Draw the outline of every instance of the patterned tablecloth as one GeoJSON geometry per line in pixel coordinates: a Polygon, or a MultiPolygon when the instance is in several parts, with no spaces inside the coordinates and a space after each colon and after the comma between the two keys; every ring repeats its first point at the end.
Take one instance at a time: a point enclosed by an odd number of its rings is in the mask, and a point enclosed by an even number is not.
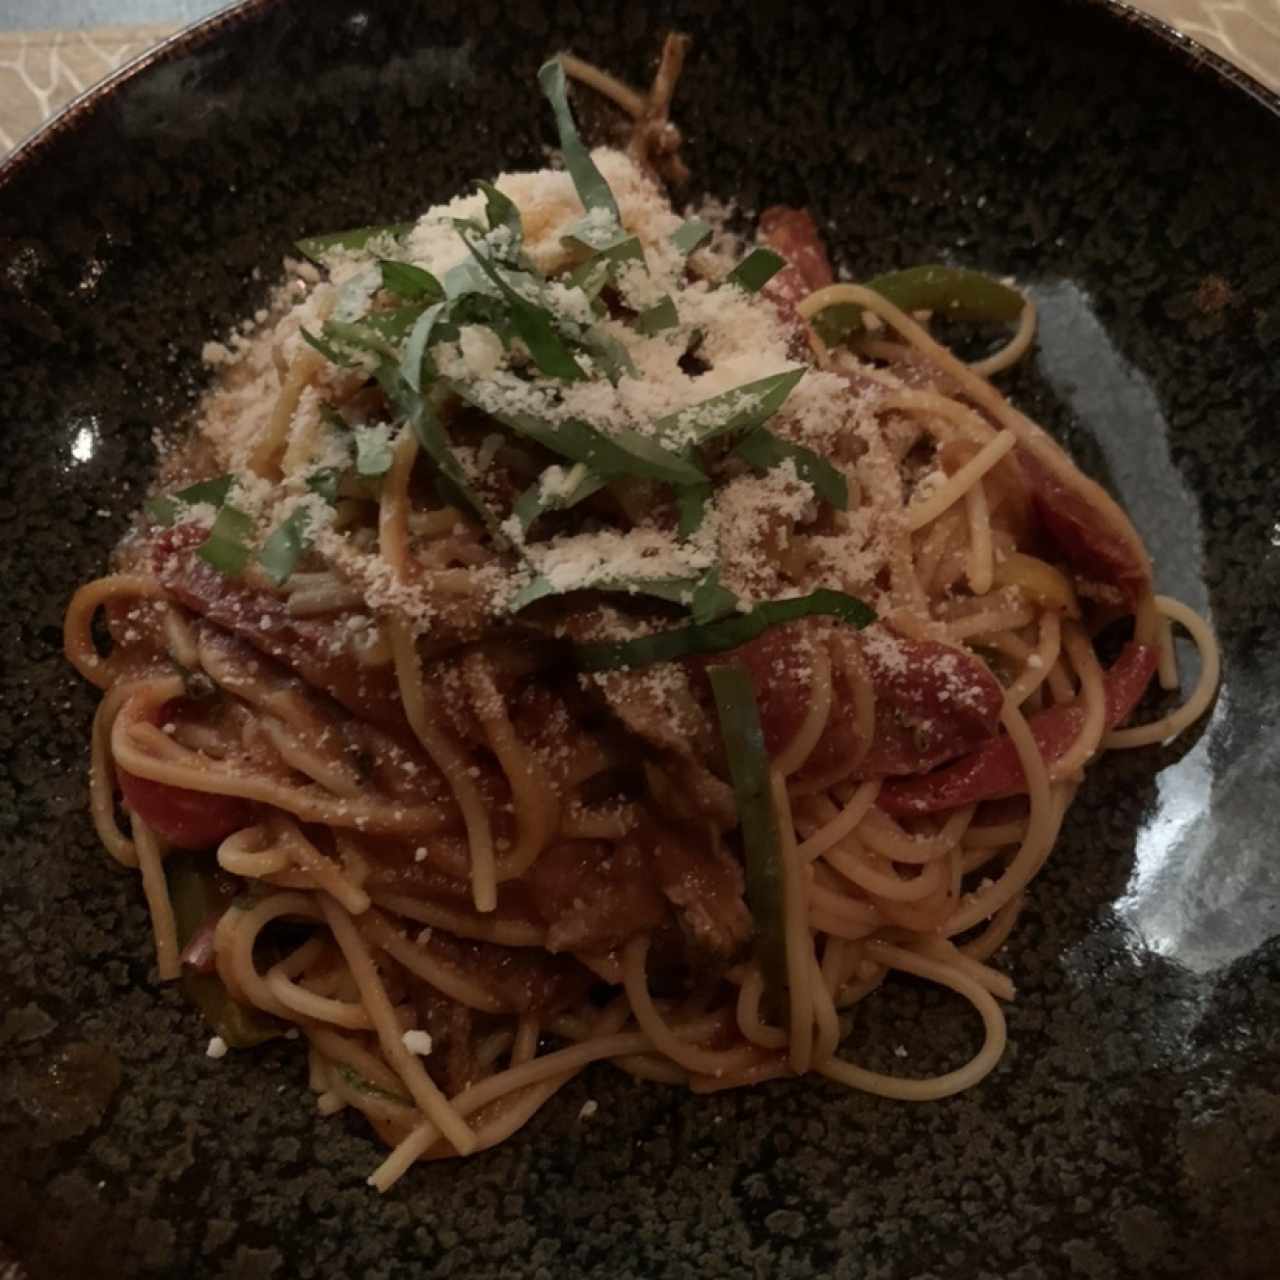
{"type": "MultiPolygon", "coordinates": [[[[174,30],[167,26],[132,26],[73,31],[28,31],[0,32],[0,158],[68,101],[174,30]]],[[[1136,5],[1164,19],[1231,60],[1269,87],[1280,90],[1280,0],[1136,0],[1136,5]]]]}

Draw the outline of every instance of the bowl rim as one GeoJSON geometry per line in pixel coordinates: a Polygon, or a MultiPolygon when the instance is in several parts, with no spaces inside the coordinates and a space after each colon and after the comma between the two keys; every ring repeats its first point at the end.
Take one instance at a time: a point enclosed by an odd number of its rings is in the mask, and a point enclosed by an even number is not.
{"type": "MultiPolygon", "coordinates": [[[[130,82],[153,67],[202,47],[227,30],[270,8],[283,7],[289,0],[233,0],[222,9],[179,30],[145,50],[73,98],[33,132],[0,162],[0,196],[17,176],[36,162],[63,135],[73,131],[130,82]]],[[[1131,0],[1059,0],[1063,7],[1090,8],[1143,33],[1150,43],[1163,48],[1191,73],[1207,73],[1232,92],[1252,99],[1263,109],[1280,121],[1280,88],[1273,90],[1242,68],[1159,17],[1137,7],[1131,0]]]]}

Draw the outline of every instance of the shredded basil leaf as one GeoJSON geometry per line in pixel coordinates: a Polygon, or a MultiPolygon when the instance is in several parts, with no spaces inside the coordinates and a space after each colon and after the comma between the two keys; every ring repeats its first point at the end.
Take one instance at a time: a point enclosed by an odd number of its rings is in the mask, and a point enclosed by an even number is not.
{"type": "Polygon", "coordinates": [[[700,444],[726,433],[760,425],[780,409],[790,393],[806,372],[805,367],[799,367],[737,387],[660,419],[654,424],[657,437],[686,445],[700,444]]]}
{"type": "Polygon", "coordinates": [[[403,298],[416,301],[439,302],[444,298],[444,288],[433,274],[415,265],[384,259],[379,261],[383,287],[403,298]]]}
{"type": "Polygon", "coordinates": [[[709,482],[682,487],[676,494],[678,517],[678,533],[681,538],[688,538],[698,531],[705,516],[706,508],[712,496],[712,487],[709,482]]]}
{"type": "Polygon", "coordinates": [[[426,309],[424,303],[410,303],[402,307],[394,307],[389,311],[372,311],[361,317],[360,324],[367,332],[364,336],[370,350],[380,349],[372,345],[373,339],[366,334],[372,334],[394,348],[405,339],[426,309]]]}
{"type": "Polygon", "coordinates": [[[734,612],[738,605],[738,597],[719,583],[719,568],[713,568],[703,577],[694,593],[691,606],[694,623],[700,625],[708,625],[734,612]]]}
{"type": "MultiPolygon", "coordinates": [[[[391,341],[367,324],[367,318],[358,322],[330,320],[324,326],[325,340],[354,349],[385,357],[395,356],[395,348],[391,341]]],[[[350,364],[351,360],[345,360],[344,363],[350,364]]]]}
{"type": "MultiPolygon", "coordinates": [[[[697,591],[704,581],[703,577],[663,576],[648,578],[636,576],[606,576],[575,584],[570,591],[596,591],[634,595],[643,595],[686,606],[691,604],[697,591]]],[[[568,593],[543,575],[539,575],[509,599],[508,606],[510,613],[518,612],[539,600],[552,596],[568,593]]]]}
{"type": "Polygon", "coordinates": [[[770,785],[770,764],[750,672],[743,664],[713,665],[708,672],[733,787],[745,857],[746,897],[754,923],[753,952],[771,999],[780,1001],[786,990],[785,891],[779,818],[774,807],[770,785]]]}
{"type": "Polygon", "coordinates": [[[309,514],[305,508],[300,506],[295,509],[269,536],[257,555],[257,559],[270,581],[277,586],[285,582],[295,571],[298,561],[310,545],[309,530],[309,514]]]}
{"type": "Polygon", "coordinates": [[[408,1108],[414,1105],[410,1098],[383,1088],[372,1083],[349,1066],[344,1064],[337,1067],[339,1075],[354,1091],[408,1108]]]}
{"type": "Polygon", "coordinates": [[[334,347],[331,343],[302,327],[299,331],[301,336],[305,341],[333,364],[339,367],[346,368],[351,367],[353,361],[334,347]]]}
{"type": "Polygon", "coordinates": [[[405,380],[393,363],[384,361],[375,374],[388,398],[411,426],[424,452],[434,464],[440,477],[456,499],[460,508],[469,509],[483,523],[499,548],[509,546],[509,540],[501,530],[499,522],[482,497],[473,487],[453,451],[443,424],[428,401],[405,380]]]}
{"type": "Polygon", "coordinates": [[[767,470],[790,458],[794,464],[798,477],[812,487],[817,495],[838,510],[848,510],[848,486],[845,477],[827,459],[803,446],[782,439],[765,427],[758,427],[747,434],[734,446],[734,452],[757,469],[767,470]]]}
{"type": "Polygon", "coordinates": [[[647,268],[642,247],[638,237],[630,236],[618,240],[594,253],[570,272],[563,280],[566,287],[579,289],[588,297],[597,313],[602,314],[606,308],[599,301],[599,295],[605,286],[615,281],[620,273],[628,264],[637,263],[647,268]]]}
{"type": "Polygon", "coordinates": [[[737,648],[777,625],[811,616],[831,616],[859,629],[875,620],[875,612],[862,601],[840,592],[822,589],[805,596],[767,602],[748,612],[705,625],[693,625],[621,642],[580,645],[574,651],[577,665],[586,672],[642,667],[695,654],[715,653],[737,648]]]}
{"type": "MultiPolygon", "coordinates": [[[[486,181],[481,181],[477,184],[486,196],[486,216],[490,232],[504,227],[509,237],[509,260],[515,262],[518,258],[523,239],[523,226],[519,210],[513,201],[492,184],[486,181]]],[[[504,261],[508,259],[508,255],[503,254],[504,261]]]]}
{"type": "Polygon", "coordinates": [[[533,440],[553,452],[586,465],[595,473],[607,479],[628,475],[658,480],[675,485],[700,484],[706,481],[705,473],[693,462],[665,448],[654,440],[629,429],[607,435],[579,419],[551,422],[529,412],[504,410],[485,403],[474,386],[451,382],[451,387],[459,396],[514,432],[533,440]]]}
{"type": "Polygon", "coordinates": [[[550,511],[568,509],[573,507],[605,486],[605,479],[594,474],[580,463],[575,469],[581,468],[580,479],[567,481],[561,488],[548,492],[543,478],[539,478],[522,493],[512,509],[512,513],[523,530],[527,531],[540,516],[550,511]]]}
{"type": "Polygon", "coordinates": [[[342,473],[338,468],[326,468],[315,471],[306,479],[307,488],[319,495],[331,505],[337,502],[342,473]]]}
{"type": "Polygon", "coordinates": [[[239,576],[247,565],[250,555],[249,541],[253,532],[253,520],[247,513],[229,504],[224,504],[219,511],[207,537],[197,550],[197,555],[218,571],[229,576],[239,576]]]}
{"type": "Polygon", "coordinates": [[[390,240],[399,240],[413,228],[414,222],[397,223],[369,226],[304,238],[295,242],[297,249],[310,259],[322,265],[325,254],[335,249],[342,249],[356,251],[363,249],[372,241],[384,237],[390,240]]]}
{"type": "Polygon", "coordinates": [[[648,336],[679,325],[679,318],[673,299],[666,294],[659,302],[639,314],[636,318],[633,327],[640,334],[648,336]]]}
{"type": "Polygon", "coordinates": [[[481,252],[464,231],[459,228],[459,234],[479,267],[499,289],[509,304],[509,317],[516,335],[524,341],[538,369],[548,376],[570,381],[586,379],[586,372],[579,366],[556,329],[555,318],[549,310],[534,304],[519,293],[481,252]]]}
{"type": "Polygon", "coordinates": [[[434,337],[443,336],[440,322],[445,314],[448,304],[441,302],[427,308],[418,318],[410,332],[404,346],[399,365],[401,375],[415,391],[421,391],[424,376],[430,376],[432,372],[427,351],[434,337]]]}
{"type": "Polygon", "coordinates": [[[725,278],[725,283],[735,286],[749,293],[755,293],[786,265],[785,259],[772,250],[764,247],[757,247],[732,269],[725,278]]]}
{"type": "Polygon", "coordinates": [[[631,377],[637,377],[637,371],[626,345],[599,326],[592,326],[583,334],[582,345],[604,372],[609,381],[615,385],[624,374],[631,377]]]}
{"type": "Polygon", "coordinates": [[[713,228],[706,222],[696,217],[687,220],[671,234],[670,241],[681,254],[688,256],[708,242],[714,233],[713,228]]]}
{"type": "Polygon", "coordinates": [[[614,195],[593,160],[589,150],[579,135],[568,100],[566,78],[560,59],[551,59],[541,67],[538,74],[539,84],[552,106],[556,122],[560,146],[566,165],[587,215],[575,230],[575,234],[595,248],[616,238],[621,228],[621,217],[614,195]]]}
{"type": "Polygon", "coordinates": [[[157,496],[150,499],[144,504],[144,509],[151,518],[163,526],[170,526],[177,520],[181,506],[192,506],[207,503],[217,508],[223,505],[234,482],[234,477],[228,473],[193,484],[170,496],[157,496]]]}

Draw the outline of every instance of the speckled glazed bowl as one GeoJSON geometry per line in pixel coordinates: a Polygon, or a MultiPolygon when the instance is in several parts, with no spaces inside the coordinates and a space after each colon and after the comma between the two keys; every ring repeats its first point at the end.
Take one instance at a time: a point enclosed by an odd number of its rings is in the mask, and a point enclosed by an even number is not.
{"type": "MultiPolygon", "coordinates": [[[[1280,1260],[1280,107],[1259,89],[1120,6],[1005,1],[849,0],[824,5],[642,4],[252,1],[178,38],[72,108],[0,172],[0,1237],[34,1280],[44,1277],[697,1277],[988,1278],[1275,1277],[1280,1260]],[[977,1090],[915,1107],[794,1081],[702,1100],[595,1068],[564,1091],[515,1140],[480,1159],[418,1169],[382,1199],[362,1181],[378,1154],[361,1125],[317,1118],[292,1044],[210,1061],[198,1016],[155,978],[141,888],[100,852],[85,811],[87,735],[95,697],[61,661],[60,616],[74,586],[98,572],[143,489],[154,430],[185,415],[201,385],[200,343],[258,305],[295,234],[408,216],[479,174],[539,163],[552,136],[532,79],[542,57],[567,45],[638,81],[672,24],[697,37],[676,104],[698,193],[813,207],[850,274],[945,258],[1015,275],[1031,286],[1044,314],[1039,348],[1010,388],[1120,494],[1154,548],[1161,586],[1211,614],[1225,648],[1225,688],[1208,722],[1175,747],[1111,756],[1092,774],[1002,962],[1018,983],[1007,1057],[977,1090]]],[[[904,980],[862,1005],[848,1051],[869,1064],[925,1073],[972,1051],[978,1031],[967,1007],[904,980]]]]}

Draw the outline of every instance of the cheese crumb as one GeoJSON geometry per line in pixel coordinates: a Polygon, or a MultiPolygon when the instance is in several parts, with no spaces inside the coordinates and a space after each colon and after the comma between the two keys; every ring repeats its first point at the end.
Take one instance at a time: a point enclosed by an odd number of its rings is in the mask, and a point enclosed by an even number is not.
{"type": "Polygon", "coordinates": [[[215,1035],[209,1041],[206,1051],[206,1056],[212,1059],[220,1059],[224,1057],[228,1050],[228,1045],[221,1036],[215,1035]]]}
{"type": "Polygon", "coordinates": [[[589,1119],[597,1113],[598,1109],[598,1104],[596,1100],[592,1099],[588,1099],[583,1103],[579,1113],[579,1120],[589,1119]]]}
{"type": "Polygon", "coordinates": [[[408,1030],[403,1033],[402,1040],[404,1047],[412,1053],[419,1056],[427,1056],[432,1052],[433,1042],[431,1035],[423,1030],[408,1030]]]}

